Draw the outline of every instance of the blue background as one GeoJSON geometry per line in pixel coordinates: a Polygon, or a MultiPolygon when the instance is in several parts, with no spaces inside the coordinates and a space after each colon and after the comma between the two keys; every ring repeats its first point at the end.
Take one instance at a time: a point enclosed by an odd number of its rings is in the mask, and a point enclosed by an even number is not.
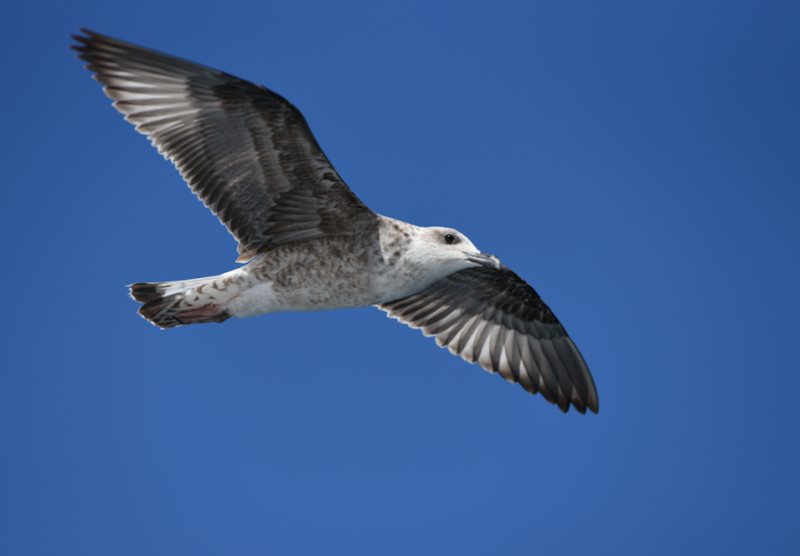
{"type": "Polygon", "coordinates": [[[3,111],[3,369],[0,373],[0,553],[5,554],[701,554],[796,554],[800,540],[798,301],[800,217],[800,3],[692,1],[658,2],[113,2],[15,3],[2,7],[3,111]],[[179,175],[115,110],[66,45],[80,26],[197,61],[270,87],[299,106],[327,155],[356,194],[374,210],[415,224],[454,226],[529,281],[564,323],[594,373],[600,397],[600,415],[562,414],[557,408],[454,356],[373,308],[303,314],[287,313],[161,332],[137,316],[124,284],[211,276],[235,268],[235,241],[183,184],[179,175]]]}

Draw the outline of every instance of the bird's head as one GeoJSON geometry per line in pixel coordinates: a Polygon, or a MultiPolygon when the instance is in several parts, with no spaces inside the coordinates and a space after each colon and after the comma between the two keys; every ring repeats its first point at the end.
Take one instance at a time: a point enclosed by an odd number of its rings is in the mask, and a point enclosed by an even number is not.
{"type": "Polygon", "coordinates": [[[418,237],[419,249],[424,252],[426,256],[439,261],[447,271],[446,275],[468,268],[481,266],[496,269],[500,268],[500,261],[498,257],[480,251],[466,236],[454,229],[441,227],[422,228],[418,237]]]}

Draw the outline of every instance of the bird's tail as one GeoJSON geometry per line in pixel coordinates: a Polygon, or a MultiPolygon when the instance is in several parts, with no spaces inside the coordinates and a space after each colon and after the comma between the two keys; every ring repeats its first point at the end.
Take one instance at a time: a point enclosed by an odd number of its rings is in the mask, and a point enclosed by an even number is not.
{"type": "Polygon", "coordinates": [[[188,324],[216,322],[223,322],[231,316],[224,310],[228,302],[235,297],[232,278],[225,275],[181,281],[156,283],[137,283],[130,286],[130,294],[133,299],[143,304],[137,312],[153,324],[165,329],[188,324]]]}

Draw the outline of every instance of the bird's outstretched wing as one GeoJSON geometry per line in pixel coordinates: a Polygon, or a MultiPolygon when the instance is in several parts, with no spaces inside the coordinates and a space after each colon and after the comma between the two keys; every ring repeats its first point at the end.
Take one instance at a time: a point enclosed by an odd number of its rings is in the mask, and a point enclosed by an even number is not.
{"type": "Polygon", "coordinates": [[[406,298],[377,305],[390,316],[414,328],[420,328],[425,336],[435,336],[437,344],[471,363],[477,362],[487,371],[497,373],[510,382],[519,383],[532,394],[539,392],[551,403],[556,403],[565,413],[571,404],[582,414],[587,408],[596,413],[599,407],[595,385],[585,361],[559,321],[531,286],[507,267],[501,269],[473,268],[457,272],[406,298]]]}
{"type": "Polygon", "coordinates": [[[193,191],[219,218],[239,242],[240,261],[244,262],[276,245],[326,236],[362,232],[377,224],[377,215],[362,203],[341,179],[320,148],[301,113],[287,100],[263,87],[207,67],[117,40],[83,29],[86,36],[73,36],[81,44],[72,46],[86,62],[118,110],[168,158],[172,160],[193,191]]]}

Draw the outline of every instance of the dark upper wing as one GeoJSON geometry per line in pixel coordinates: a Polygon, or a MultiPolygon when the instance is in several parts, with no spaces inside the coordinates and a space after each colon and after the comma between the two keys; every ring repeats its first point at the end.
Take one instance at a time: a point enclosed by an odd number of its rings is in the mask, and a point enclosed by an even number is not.
{"type": "Polygon", "coordinates": [[[551,403],[556,403],[566,413],[571,402],[578,412],[585,413],[587,407],[596,413],[599,407],[595,385],[584,359],[558,320],[531,286],[505,266],[498,270],[480,267],[457,272],[406,298],[377,305],[390,316],[414,328],[421,328],[425,336],[435,336],[437,343],[471,363],[478,362],[485,370],[499,374],[509,382],[518,382],[532,394],[539,392],[551,403]]]}
{"type": "Polygon", "coordinates": [[[377,224],[377,216],[357,198],[341,179],[318,145],[301,113],[285,99],[265,88],[213,69],[87,31],[87,37],[73,36],[82,44],[72,46],[88,64],[116,108],[168,158],[173,161],[196,195],[216,214],[239,242],[240,261],[245,261],[275,245],[323,236],[345,234],[377,224]]]}

